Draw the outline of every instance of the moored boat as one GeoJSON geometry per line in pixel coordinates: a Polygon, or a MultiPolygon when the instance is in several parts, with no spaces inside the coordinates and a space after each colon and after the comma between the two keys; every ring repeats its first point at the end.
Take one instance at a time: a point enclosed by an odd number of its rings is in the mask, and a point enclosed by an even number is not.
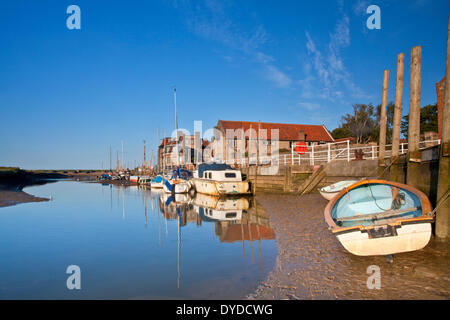
{"type": "Polygon", "coordinates": [[[364,180],[353,184],[343,190],[330,201],[324,211],[325,220],[330,229],[347,251],[353,254],[362,256],[381,255],[387,255],[418,250],[426,246],[431,236],[431,224],[434,218],[428,198],[420,191],[407,185],[383,180],[364,180]]]}
{"type": "Polygon", "coordinates": [[[130,176],[129,178],[130,182],[137,183],[139,182],[139,176],[130,176]]]}
{"type": "Polygon", "coordinates": [[[325,199],[330,200],[332,199],[344,189],[357,182],[356,180],[343,180],[325,187],[321,188],[318,189],[320,194],[325,198],[325,199]]]}
{"type": "Polygon", "coordinates": [[[150,185],[152,189],[159,189],[163,188],[164,184],[164,179],[161,173],[160,175],[158,175],[154,178],[151,180],[150,185]]]}
{"type": "Polygon", "coordinates": [[[140,185],[144,185],[148,186],[150,185],[152,180],[150,176],[140,176],[138,182],[140,185]]]}
{"type": "Polygon", "coordinates": [[[164,181],[163,190],[167,193],[181,194],[182,193],[188,193],[192,187],[192,185],[189,181],[180,179],[174,179],[168,180],[164,179],[164,181]]]}
{"type": "Polygon", "coordinates": [[[214,164],[200,164],[194,174],[194,178],[192,179],[197,193],[207,194],[217,196],[240,195],[251,194],[248,181],[243,181],[241,171],[232,169],[229,165],[223,164],[214,164]]]}

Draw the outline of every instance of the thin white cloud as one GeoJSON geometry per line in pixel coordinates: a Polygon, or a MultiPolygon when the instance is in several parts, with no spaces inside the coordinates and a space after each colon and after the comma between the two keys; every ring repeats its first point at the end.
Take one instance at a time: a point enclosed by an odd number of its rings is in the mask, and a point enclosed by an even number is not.
{"type": "Polygon", "coordinates": [[[348,16],[343,14],[341,19],[338,20],[332,33],[330,33],[329,42],[325,50],[321,50],[311,36],[309,32],[305,32],[307,53],[310,61],[305,62],[306,78],[298,82],[302,87],[302,98],[310,98],[313,93],[319,97],[333,102],[338,101],[342,103],[346,103],[345,99],[352,98],[360,98],[367,97],[359,87],[354,83],[350,74],[345,66],[341,51],[351,44],[349,20],[348,16]]]}
{"type": "Polygon", "coordinates": [[[301,108],[306,109],[310,111],[312,111],[320,109],[320,104],[311,102],[299,102],[298,104],[301,108]]]}
{"type": "MultiPolygon", "coordinates": [[[[262,68],[262,72],[266,79],[270,81],[278,87],[284,88],[289,87],[292,81],[288,75],[275,65],[275,59],[261,51],[261,47],[268,41],[268,35],[262,25],[257,25],[252,32],[244,32],[226,15],[226,3],[221,1],[213,0],[206,0],[195,5],[191,5],[189,2],[183,2],[184,5],[181,9],[187,14],[187,25],[195,34],[209,40],[218,42],[234,50],[240,51],[253,61],[259,64],[262,68]]],[[[175,5],[179,7],[180,3],[175,5]]]]}

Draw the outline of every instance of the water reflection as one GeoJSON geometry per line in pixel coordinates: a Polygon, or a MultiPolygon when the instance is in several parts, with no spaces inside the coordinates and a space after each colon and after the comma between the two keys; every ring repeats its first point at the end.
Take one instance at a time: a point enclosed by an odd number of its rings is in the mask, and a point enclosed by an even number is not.
{"type": "MultiPolygon", "coordinates": [[[[202,226],[202,221],[211,222],[213,239],[217,236],[221,242],[242,242],[242,253],[245,257],[245,240],[250,243],[252,263],[254,263],[253,241],[258,241],[260,270],[263,270],[262,249],[261,239],[270,240],[275,239],[275,234],[270,224],[267,212],[260,206],[258,214],[258,206],[253,198],[245,197],[221,198],[197,193],[193,198],[187,194],[180,194],[170,195],[163,192],[153,191],[154,198],[158,198],[159,208],[166,220],[177,220],[178,224],[178,259],[179,254],[181,238],[181,227],[185,226],[189,223],[194,223],[198,226],[202,226]]],[[[179,278],[180,274],[178,274],[178,287],[179,285],[179,278]]],[[[178,260],[178,269],[180,264],[178,260]]]]}
{"type": "Polygon", "coordinates": [[[0,299],[20,298],[114,298],[151,298],[240,299],[253,290],[274,266],[277,252],[274,233],[266,211],[251,198],[230,198],[224,199],[198,194],[193,197],[186,195],[168,195],[161,191],[114,185],[65,181],[43,186],[28,188],[27,192],[40,196],[54,195],[54,200],[47,203],[35,203],[1,209],[0,222],[0,253],[4,259],[0,263],[0,299]],[[67,276],[64,271],[71,264],[79,264],[83,274],[82,289],[78,292],[68,291],[65,286],[67,276]]]}

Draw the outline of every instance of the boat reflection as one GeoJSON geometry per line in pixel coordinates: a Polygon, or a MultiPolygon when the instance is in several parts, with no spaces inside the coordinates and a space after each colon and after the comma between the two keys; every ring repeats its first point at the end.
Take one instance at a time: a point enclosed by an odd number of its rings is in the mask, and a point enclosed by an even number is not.
{"type": "MultiPolygon", "coordinates": [[[[158,215],[158,223],[159,243],[161,247],[161,226],[160,215],[165,225],[166,239],[168,235],[168,221],[176,221],[177,225],[178,254],[177,261],[177,287],[180,288],[181,268],[181,254],[182,228],[191,223],[201,226],[206,223],[211,225],[212,240],[218,240],[222,243],[229,243],[242,242],[242,255],[246,257],[246,247],[250,246],[251,260],[254,264],[254,242],[258,242],[260,267],[263,271],[262,250],[262,240],[275,240],[275,233],[270,223],[268,213],[253,197],[241,196],[223,198],[198,193],[193,196],[186,194],[167,194],[161,189],[137,188],[143,203],[145,219],[145,225],[147,225],[147,201],[150,201],[152,212],[158,215]]],[[[123,213],[125,217],[125,208],[122,195],[123,213]]],[[[126,188],[122,188],[124,194],[126,188]]]]}

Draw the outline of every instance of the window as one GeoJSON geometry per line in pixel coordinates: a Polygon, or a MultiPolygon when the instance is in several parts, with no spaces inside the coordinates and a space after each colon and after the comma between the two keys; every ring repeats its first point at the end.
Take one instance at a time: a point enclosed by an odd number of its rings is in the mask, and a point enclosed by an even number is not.
{"type": "Polygon", "coordinates": [[[210,171],[209,173],[209,179],[213,178],[212,177],[212,175],[210,171]]]}
{"type": "Polygon", "coordinates": [[[226,178],[234,178],[236,177],[236,173],[232,172],[226,172],[225,175],[226,178]]]}
{"type": "Polygon", "coordinates": [[[237,214],[236,212],[227,212],[225,216],[227,218],[236,218],[237,214]]]}

